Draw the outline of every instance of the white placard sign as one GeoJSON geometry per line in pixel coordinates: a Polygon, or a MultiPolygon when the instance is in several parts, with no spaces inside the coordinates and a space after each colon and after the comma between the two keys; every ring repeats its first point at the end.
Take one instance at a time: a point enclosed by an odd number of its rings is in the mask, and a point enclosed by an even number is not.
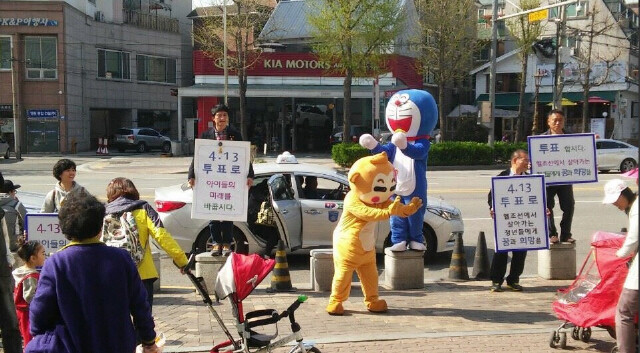
{"type": "Polygon", "coordinates": [[[223,141],[204,139],[195,139],[194,170],[196,178],[193,193],[193,200],[191,218],[198,219],[234,221],[247,222],[247,212],[248,194],[247,177],[249,169],[250,153],[250,142],[240,141],[223,141]]]}
{"type": "Polygon", "coordinates": [[[494,230],[495,252],[503,252],[517,250],[528,250],[547,249],[549,243],[547,226],[545,180],[544,175],[517,175],[517,176],[492,177],[492,202],[494,213],[494,230]]]}
{"type": "Polygon", "coordinates": [[[596,156],[595,139],[593,134],[568,134],[564,135],[546,135],[528,136],[528,142],[529,154],[531,162],[531,174],[544,174],[547,185],[587,183],[598,181],[598,176],[596,164],[596,156]]]}
{"type": "Polygon", "coordinates": [[[45,252],[48,254],[56,252],[69,243],[70,241],[66,239],[61,230],[57,213],[27,213],[25,219],[25,228],[27,235],[26,239],[36,241],[42,244],[45,248],[45,252]]]}

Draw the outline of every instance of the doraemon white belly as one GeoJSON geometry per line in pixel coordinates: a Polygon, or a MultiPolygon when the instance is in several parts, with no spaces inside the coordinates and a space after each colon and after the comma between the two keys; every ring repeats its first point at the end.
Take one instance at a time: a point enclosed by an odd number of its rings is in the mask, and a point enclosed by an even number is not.
{"type": "Polygon", "coordinates": [[[395,156],[393,162],[393,164],[397,171],[397,177],[396,194],[402,196],[407,196],[412,194],[415,189],[416,182],[416,178],[414,168],[414,160],[408,156],[404,155],[400,149],[396,147],[395,156]]]}

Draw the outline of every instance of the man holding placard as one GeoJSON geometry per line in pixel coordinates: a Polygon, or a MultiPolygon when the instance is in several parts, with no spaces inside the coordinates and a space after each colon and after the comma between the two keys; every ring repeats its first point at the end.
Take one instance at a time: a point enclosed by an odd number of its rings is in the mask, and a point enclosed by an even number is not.
{"type": "MultiPolygon", "coordinates": [[[[213,126],[202,133],[201,139],[205,139],[221,141],[243,141],[241,133],[229,125],[229,109],[225,104],[220,104],[212,109],[212,116],[213,126]]],[[[230,245],[233,240],[233,224],[231,220],[212,220],[209,225],[213,242],[212,255],[227,255],[231,252],[230,245]]],[[[189,169],[188,180],[189,186],[193,188],[196,184],[196,171],[193,160],[189,169]]],[[[248,171],[246,185],[252,187],[254,173],[250,161],[248,164],[248,171]]],[[[216,197],[220,195],[223,197],[228,193],[219,193],[209,192],[216,197]]],[[[208,173],[214,171],[209,169],[203,172],[208,173]]],[[[212,187],[217,187],[220,185],[213,183],[212,187]]],[[[222,151],[222,143],[219,143],[220,147],[220,151],[222,151]]],[[[224,154],[218,153],[219,156],[224,154]]],[[[211,163],[208,167],[211,168],[211,163]]]]}
{"type": "MultiPolygon", "coordinates": [[[[503,292],[502,285],[506,271],[508,256],[508,251],[502,252],[495,252],[491,265],[490,274],[492,284],[490,288],[491,292],[503,292]]],[[[523,271],[527,253],[525,249],[520,251],[512,251],[512,258],[510,271],[509,275],[506,279],[508,288],[514,291],[522,291],[522,287],[519,283],[519,278],[523,271]]],[[[525,175],[528,169],[529,161],[528,153],[521,149],[517,149],[511,156],[511,166],[497,175],[500,176],[525,175]]],[[[493,207],[493,199],[491,190],[488,195],[488,202],[490,209],[490,216],[495,219],[495,213],[493,207]]]]}
{"type": "MultiPolygon", "coordinates": [[[[550,211],[549,224],[549,234],[551,243],[566,242],[572,243],[576,240],[572,238],[571,229],[575,202],[572,183],[562,185],[551,185],[546,187],[547,199],[547,207],[550,211]],[[560,225],[560,236],[558,239],[558,232],[555,223],[553,211],[555,204],[555,196],[558,195],[558,202],[563,213],[560,225]]],[[[566,133],[564,129],[565,120],[564,113],[560,110],[550,110],[550,112],[547,117],[547,122],[549,129],[541,135],[561,135],[566,133]]]]}

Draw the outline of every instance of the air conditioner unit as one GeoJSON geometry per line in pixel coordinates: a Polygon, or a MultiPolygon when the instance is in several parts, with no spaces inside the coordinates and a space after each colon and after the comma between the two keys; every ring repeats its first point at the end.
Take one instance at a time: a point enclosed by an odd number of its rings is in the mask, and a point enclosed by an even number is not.
{"type": "Polygon", "coordinates": [[[101,11],[96,11],[94,15],[94,17],[95,21],[102,22],[104,22],[104,13],[101,11]]]}

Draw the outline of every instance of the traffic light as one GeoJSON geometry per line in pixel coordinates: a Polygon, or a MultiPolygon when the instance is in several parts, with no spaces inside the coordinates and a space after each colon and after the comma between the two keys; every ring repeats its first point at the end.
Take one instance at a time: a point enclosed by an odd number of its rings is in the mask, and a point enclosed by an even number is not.
{"type": "Polygon", "coordinates": [[[556,53],[556,45],[553,38],[547,38],[536,41],[532,44],[532,48],[535,54],[544,58],[553,58],[556,53]]]}

